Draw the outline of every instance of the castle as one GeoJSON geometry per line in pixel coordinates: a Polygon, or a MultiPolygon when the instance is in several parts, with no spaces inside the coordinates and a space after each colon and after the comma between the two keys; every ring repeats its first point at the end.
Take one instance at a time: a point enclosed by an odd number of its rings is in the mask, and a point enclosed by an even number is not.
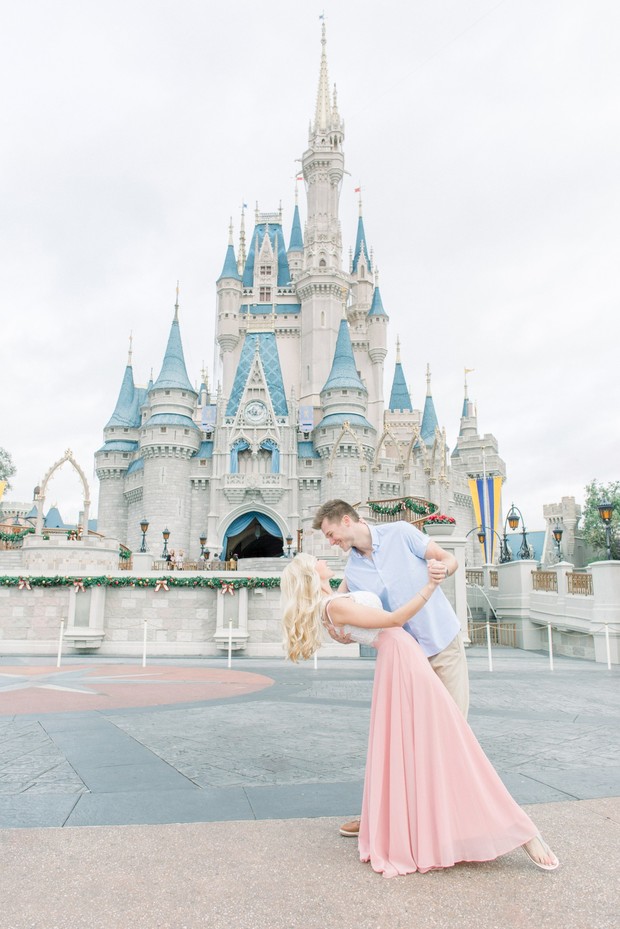
{"type": "MultiPolygon", "coordinates": [[[[185,366],[177,300],[160,374],[143,389],[134,385],[131,350],[115,409],[104,430],[104,444],[96,453],[96,470],[100,482],[98,530],[136,549],[141,545],[140,520],[148,518],[153,534],[170,530],[170,545],[194,560],[203,547],[221,558],[276,556],[292,549],[316,550],[320,542],[310,528],[315,509],[327,499],[340,496],[354,503],[420,495],[456,518],[462,535],[477,525],[467,479],[481,476],[505,478],[505,469],[493,435],[478,436],[475,409],[465,390],[459,435],[451,455],[434,407],[429,370],[423,410],[413,409],[398,348],[389,397],[384,397],[389,318],[382,301],[374,259],[365,230],[360,199],[355,246],[344,269],[339,200],[344,174],[344,124],[338,109],[336,89],[330,92],[324,24],[316,106],[301,164],[306,196],[306,220],[302,231],[297,191],[287,246],[281,209],[272,213],[255,212],[254,227],[246,238],[244,212],[236,254],[231,230],[217,289],[216,339],[219,352],[220,382],[215,396],[210,393],[204,371],[199,389],[193,387],[185,366]]],[[[471,541],[472,562],[481,560],[479,547],[471,541]]],[[[161,543],[150,538],[155,554],[161,543]]]]}

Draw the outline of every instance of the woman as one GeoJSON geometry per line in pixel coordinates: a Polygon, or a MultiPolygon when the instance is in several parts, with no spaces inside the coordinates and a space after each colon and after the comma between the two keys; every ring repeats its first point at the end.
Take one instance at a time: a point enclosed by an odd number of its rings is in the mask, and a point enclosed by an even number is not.
{"type": "Polygon", "coordinates": [[[554,870],[560,863],[538,833],[536,827],[510,796],[449,694],[432,669],[415,639],[401,628],[433,594],[439,580],[430,564],[428,582],[409,602],[392,613],[384,611],[376,594],[368,592],[333,594],[329,582],[332,573],[325,562],[300,553],[282,574],[284,642],[289,659],[309,658],[320,647],[324,625],[330,624],[358,641],[373,645],[378,650],[372,699],[370,730],[359,841],[360,858],[386,877],[451,866],[460,861],[489,861],[522,845],[532,862],[544,870],[554,870]]]}

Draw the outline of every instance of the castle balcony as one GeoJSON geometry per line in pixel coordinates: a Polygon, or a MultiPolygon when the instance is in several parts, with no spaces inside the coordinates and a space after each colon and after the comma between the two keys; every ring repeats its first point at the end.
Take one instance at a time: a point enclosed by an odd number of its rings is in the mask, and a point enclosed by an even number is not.
{"type": "Polygon", "coordinates": [[[365,504],[357,503],[353,505],[355,509],[364,509],[363,515],[371,522],[380,523],[404,521],[414,524],[421,528],[428,517],[437,510],[436,505],[421,497],[413,496],[383,499],[369,501],[365,504]]]}
{"type": "Polygon", "coordinates": [[[241,504],[247,497],[254,498],[261,497],[266,505],[275,505],[280,501],[285,491],[285,480],[283,475],[278,473],[250,474],[231,474],[224,475],[224,495],[230,504],[241,504]]]}

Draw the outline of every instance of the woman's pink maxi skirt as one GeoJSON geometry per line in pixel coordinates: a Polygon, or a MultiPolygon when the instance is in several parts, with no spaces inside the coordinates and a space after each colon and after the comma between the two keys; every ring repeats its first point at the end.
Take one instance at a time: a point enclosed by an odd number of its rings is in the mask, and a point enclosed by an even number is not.
{"type": "Polygon", "coordinates": [[[494,859],[523,844],[538,834],[535,825],[513,800],[478,743],[475,736],[413,637],[400,628],[383,630],[377,640],[377,655],[359,842],[360,858],[386,877],[451,866],[460,861],[485,861],[494,859]]]}

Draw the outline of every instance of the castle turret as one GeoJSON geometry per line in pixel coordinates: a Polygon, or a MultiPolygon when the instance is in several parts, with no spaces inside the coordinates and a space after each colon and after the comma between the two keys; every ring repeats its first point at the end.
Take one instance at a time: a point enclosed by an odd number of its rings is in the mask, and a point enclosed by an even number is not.
{"type": "Polygon", "coordinates": [[[368,393],[357,371],[347,320],[343,318],[340,324],[337,342],[330,373],[320,394],[323,417],[314,431],[314,445],[322,458],[330,458],[330,464],[327,477],[332,480],[329,496],[359,497],[366,500],[368,489],[368,466],[376,439],[376,431],[367,418],[368,393]]]}
{"type": "Polygon", "coordinates": [[[229,228],[229,239],[222,272],[217,281],[217,296],[218,316],[216,337],[220,348],[220,358],[223,370],[222,376],[224,384],[231,384],[234,371],[234,358],[233,353],[239,341],[240,336],[239,317],[242,293],[242,282],[234,252],[231,221],[229,228]]]}
{"type": "Polygon", "coordinates": [[[326,50],[325,24],[323,24],[320,72],[314,120],[311,124],[308,148],[301,159],[307,194],[307,217],[304,239],[304,257],[303,270],[296,282],[296,289],[301,302],[301,366],[300,405],[318,408],[320,391],[328,376],[330,359],[337,339],[342,305],[348,294],[349,280],[341,268],[342,241],[339,214],[340,189],[344,173],[344,157],[342,149],[344,125],[338,112],[336,94],[330,100],[326,50]]]}
{"type": "Polygon", "coordinates": [[[117,401],[112,415],[104,428],[104,445],[95,453],[96,471],[100,484],[98,515],[98,531],[107,536],[118,539],[125,544],[127,536],[127,512],[124,503],[124,481],[129,467],[137,453],[140,421],[139,404],[141,395],[134,385],[132,358],[132,338],[130,335],[130,344],[127,363],[117,401]]]}
{"type": "Polygon", "coordinates": [[[289,246],[287,254],[291,275],[291,280],[294,281],[299,277],[303,266],[303,255],[304,249],[299,210],[298,201],[298,188],[296,181],[295,190],[295,204],[289,246]]]}
{"type": "Polygon", "coordinates": [[[368,354],[371,363],[369,399],[369,417],[375,428],[380,431],[383,425],[384,409],[384,364],[387,353],[387,333],[389,318],[384,309],[378,282],[378,271],[375,272],[376,281],[371,304],[366,320],[367,326],[368,354]]]}
{"type": "Polygon", "coordinates": [[[140,444],[144,465],[142,508],[157,533],[168,527],[171,533],[171,547],[189,552],[190,483],[190,460],[200,448],[201,434],[193,419],[197,395],[189,380],[185,364],[178,317],[178,288],[177,302],[161,370],[148,395],[148,417],[142,426],[140,444]]]}

